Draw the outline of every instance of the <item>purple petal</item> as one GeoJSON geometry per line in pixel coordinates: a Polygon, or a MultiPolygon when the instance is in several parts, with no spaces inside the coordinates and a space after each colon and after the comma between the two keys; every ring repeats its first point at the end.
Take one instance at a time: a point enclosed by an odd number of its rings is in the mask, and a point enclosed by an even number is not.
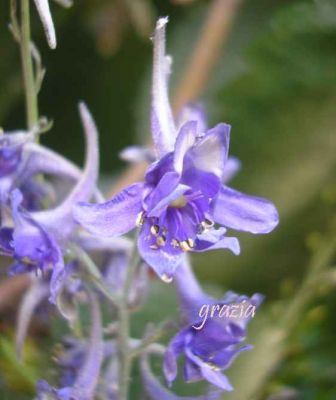
{"type": "Polygon", "coordinates": [[[197,365],[198,365],[205,380],[219,388],[225,391],[232,391],[233,388],[229,381],[227,377],[219,371],[213,369],[212,366],[205,363],[199,358],[194,355],[191,351],[187,349],[187,354],[186,352],[187,357],[191,360],[197,365]]]}
{"type": "Polygon", "coordinates": [[[239,159],[235,157],[231,156],[229,156],[224,166],[224,168],[222,178],[222,182],[226,184],[227,183],[235,176],[240,169],[241,167],[241,163],[239,159]]]}
{"type": "Polygon", "coordinates": [[[141,358],[141,372],[142,378],[144,385],[145,390],[151,400],[209,400],[215,400],[219,398],[221,394],[221,391],[216,389],[214,390],[211,389],[207,394],[199,396],[195,396],[189,397],[179,396],[173,393],[169,390],[164,387],[161,383],[154,375],[151,370],[148,354],[144,354],[141,358]]]}
{"type": "Polygon", "coordinates": [[[209,130],[205,136],[197,142],[191,151],[191,157],[196,168],[202,171],[212,173],[219,177],[222,177],[225,164],[227,160],[228,154],[230,135],[230,125],[222,123],[209,130]]]}
{"type": "Polygon", "coordinates": [[[166,246],[158,248],[155,244],[156,238],[153,237],[150,232],[150,223],[145,222],[140,233],[138,241],[138,249],[140,254],[142,258],[157,274],[162,280],[166,281],[170,281],[179,265],[181,261],[182,251],[180,250],[174,250],[168,243],[166,246]]]}
{"type": "Polygon", "coordinates": [[[173,337],[173,338],[170,342],[164,355],[163,367],[163,371],[166,379],[170,387],[177,376],[177,360],[181,353],[183,352],[186,340],[186,335],[188,335],[188,331],[182,331],[173,337]]]}
{"type": "Polygon", "coordinates": [[[208,129],[208,123],[205,108],[202,103],[190,103],[184,106],[182,110],[179,114],[177,118],[177,125],[179,129],[188,121],[196,121],[197,125],[197,136],[203,136],[208,129]]]}
{"type": "Polygon", "coordinates": [[[117,236],[126,233],[135,227],[137,216],[142,210],[142,197],[143,183],[135,183],[126,188],[107,202],[100,204],[78,203],[80,204],[75,205],[73,210],[75,220],[91,233],[93,234],[105,236],[117,236]]]}
{"type": "Polygon", "coordinates": [[[196,239],[194,251],[198,252],[202,252],[211,250],[222,249],[228,249],[232,251],[234,255],[239,255],[240,251],[240,247],[238,239],[234,237],[228,237],[224,236],[225,230],[223,234],[221,229],[212,229],[207,232],[205,232],[197,236],[197,241],[196,239]]]}
{"type": "Polygon", "coordinates": [[[203,376],[202,376],[200,368],[192,361],[188,359],[186,359],[184,365],[184,377],[185,381],[189,383],[196,382],[203,380],[203,376]]]}
{"type": "Polygon", "coordinates": [[[165,52],[165,26],[168,22],[168,18],[160,18],[157,22],[154,34],[154,55],[153,72],[152,95],[152,118],[151,116],[153,141],[160,156],[161,156],[173,150],[175,140],[177,133],[169,101],[168,90],[168,77],[170,70],[170,59],[165,52]]]}
{"type": "Polygon", "coordinates": [[[213,174],[214,173],[206,172],[192,167],[183,171],[183,174],[181,179],[181,183],[191,187],[195,192],[199,191],[202,194],[207,198],[210,199],[216,196],[219,191],[221,186],[221,182],[220,178],[213,174]]]}
{"type": "Polygon", "coordinates": [[[178,183],[180,178],[176,172],[167,172],[163,177],[155,189],[153,190],[145,201],[146,203],[149,202],[148,207],[148,217],[159,217],[164,210],[168,207],[171,202],[177,199],[183,195],[190,187],[186,185],[180,184],[178,183]]]}
{"type": "Polygon", "coordinates": [[[184,157],[187,151],[194,145],[196,138],[196,133],[197,125],[196,121],[187,121],[181,128],[176,140],[174,154],[174,167],[175,171],[181,174],[183,167],[184,157]]]}
{"type": "Polygon", "coordinates": [[[25,293],[20,305],[18,312],[16,334],[16,354],[18,358],[21,358],[21,353],[24,342],[26,337],[29,324],[33,313],[36,308],[48,294],[48,287],[45,283],[40,281],[35,281],[31,286],[25,293]]]}
{"type": "Polygon", "coordinates": [[[245,231],[257,234],[267,233],[273,230],[277,225],[279,221],[278,213],[274,205],[269,201],[265,199],[247,195],[234,190],[223,185],[216,200],[214,208],[214,220],[218,223],[226,227],[242,231],[245,231]]]}

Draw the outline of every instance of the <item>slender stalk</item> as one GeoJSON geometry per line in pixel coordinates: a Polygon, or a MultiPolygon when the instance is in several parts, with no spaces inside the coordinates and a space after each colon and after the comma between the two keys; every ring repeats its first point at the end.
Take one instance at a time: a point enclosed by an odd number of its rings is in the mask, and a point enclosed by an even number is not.
{"type": "Polygon", "coordinates": [[[21,58],[26,105],[26,117],[28,129],[32,129],[38,124],[38,112],[37,91],[36,91],[32,57],[31,50],[30,13],[30,0],[21,0],[21,38],[20,42],[21,54],[21,58]]]}
{"type": "MultiPolygon", "coordinates": [[[[130,319],[128,307],[128,301],[129,293],[135,272],[139,264],[139,257],[136,244],[135,244],[131,261],[128,267],[123,288],[123,294],[121,303],[118,309],[119,334],[118,337],[119,361],[119,393],[118,400],[128,400],[130,376],[132,364],[131,350],[129,346],[130,332],[130,319]]],[[[134,242],[137,243],[137,234],[134,242]]]]}

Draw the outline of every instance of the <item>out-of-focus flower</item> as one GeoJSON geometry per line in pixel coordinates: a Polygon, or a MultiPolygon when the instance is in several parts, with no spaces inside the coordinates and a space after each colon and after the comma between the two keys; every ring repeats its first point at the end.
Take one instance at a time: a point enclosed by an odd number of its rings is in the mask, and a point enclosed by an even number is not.
{"type": "Polygon", "coordinates": [[[177,358],[184,354],[184,377],[187,382],[195,382],[203,379],[225,391],[233,390],[229,381],[222,371],[227,369],[238,355],[243,351],[251,349],[251,345],[241,345],[245,339],[247,324],[262,301],[263,295],[255,294],[250,298],[246,296],[239,296],[231,292],[227,293],[222,300],[217,301],[202,292],[193,274],[187,261],[184,261],[181,265],[175,276],[185,323],[185,327],[173,337],[168,346],[164,360],[164,372],[169,385],[177,377],[177,358]],[[206,315],[200,315],[202,310],[209,310],[206,315]]]}
{"type": "Polygon", "coordinates": [[[256,233],[269,233],[278,223],[278,213],[273,204],[268,200],[243,194],[227,187],[223,182],[230,174],[226,169],[228,163],[228,153],[230,133],[230,126],[222,123],[206,131],[202,110],[193,110],[187,121],[182,116],[183,124],[178,130],[173,118],[168,96],[168,77],[171,61],[165,52],[165,28],[168,18],[160,18],[157,23],[154,38],[154,58],[152,100],[152,133],[156,151],[159,158],[147,170],[144,182],[130,185],[106,203],[100,204],[82,203],[75,207],[74,213],[77,221],[93,234],[111,236],[121,235],[131,230],[137,225],[141,227],[138,243],[139,251],[142,257],[164,281],[171,281],[184,253],[190,251],[204,251],[221,248],[229,249],[236,254],[240,253],[238,239],[224,236],[227,228],[256,233]],[[223,226],[217,230],[215,224],[223,226]]]}
{"type": "MultiPolygon", "coordinates": [[[[56,37],[55,29],[50,10],[49,4],[49,0],[34,0],[37,9],[43,26],[48,44],[51,49],[55,49],[57,44],[56,37]]],[[[54,0],[55,2],[64,7],[69,7],[73,4],[71,0],[54,0]]]]}
{"type": "Polygon", "coordinates": [[[69,357],[64,357],[60,362],[64,369],[63,382],[63,387],[59,389],[52,387],[45,381],[41,380],[37,384],[38,400],[45,400],[51,397],[50,395],[59,400],[92,400],[98,383],[99,376],[104,354],[104,347],[101,314],[99,304],[94,294],[90,292],[89,299],[91,310],[91,327],[89,343],[84,346],[84,353],[82,348],[74,348],[69,357]]]}
{"type": "Polygon", "coordinates": [[[156,399],[165,400],[216,400],[221,396],[222,392],[221,390],[211,388],[208,393],[204,395],[188,397],[176,395],[166,388],[163,385],[155,376],[151,370],[150,365],[149,359],[149,355],[150,354],[146,353],[141,356],[141,373],[145,391],[151,400],[158,400],[156,399]]]}
{"type": "Polygon", "coordinates": [[[77,226],[72,216],[72,205],[81,200],[90,199],[95,189],[98,172],[99,155],[98,150],[98,133],[92,118],[85,104],[80,104],[80,112],[87,140],[87,152],[85,169],[80,179],[66,198],[56,208],[29,213],[21,205],[23,198],[21,193],[17,188],[11,193],[12,216],[14,227],[1,227],[0,232],[0,250],[3,255],[13,257],[15,262],[10,270],[10,274],[15,274],[32,271],[45,273],[51,270],[50,289],[50,300],[54,303],[66,275],[62,251],[67,246],[67,241],[71,239],[77,226]]]}

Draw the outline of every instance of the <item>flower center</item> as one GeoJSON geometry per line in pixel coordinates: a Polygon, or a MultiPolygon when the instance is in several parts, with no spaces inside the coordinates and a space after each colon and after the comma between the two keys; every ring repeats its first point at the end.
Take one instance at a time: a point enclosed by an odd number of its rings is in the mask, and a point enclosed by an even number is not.
{"type": "Polygon", "coordinates": [[[183,195],[174,200],[168,205],[171,207],[178,208],[182,208],[186,206],[188,202],[185,196],[183,195]]]}

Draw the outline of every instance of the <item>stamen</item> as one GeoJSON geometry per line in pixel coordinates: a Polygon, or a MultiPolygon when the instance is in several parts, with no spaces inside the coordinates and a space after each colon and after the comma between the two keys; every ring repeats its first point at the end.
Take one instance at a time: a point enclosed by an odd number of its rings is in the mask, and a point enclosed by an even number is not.
{"type": "Polygon", "coordinates": [[[189,243],[190,242],[188,241],[192,239],[189,239],[181,242],[180,243],[180,248],[184,251],[186,252],[191,250],[192,248],[189,243]]]}
{"type": "Polygon", "coordinates": [[[161,247],[165,245],[166,243],[166,238],[163,236],[158,236],[156,240],[157,245],[161,247]]]}
{"type": "Polygon", "coordinates": [[[137,227],[141,227],[144,223],[145,219],[144,217],[144,213],[143,211],[141,212],[137,215],[136,221],[136,225],[137,227]]]}
{"type": "Polygon", "coordinates": [[[213,227],[214,225],[214,221],[208,220],[210,219],[205,219],[205,220],[201,222],[201,226],[203,230],[206,230],[213,227]]]}
{"type": "Polygon", "coordinates": [[[150,232],[153,233],[151,234],[155,236],[159,233],[160,227],[158,225],[152,225],[150,229],[150,232]]]}
{"type": "Polygon", "coordinates": [[[173,278],[172,277],[167,275],[168,274],[162,274],[160,277],[163,282],[167,283],[171,283],[173,280],[173,278]]]}
{"type": "Polygon", "coordinates": [[[190,238],[189,239],[188,237],[187,242],[191,249],[192,248],[194,247],[194,240],[190,238]]]}
{"type": "Polygon", "coordinates": [[[181,246],[180,245],[179,241],[175,239],[172,239],[171,244],[174,248],[181,246]]]}

